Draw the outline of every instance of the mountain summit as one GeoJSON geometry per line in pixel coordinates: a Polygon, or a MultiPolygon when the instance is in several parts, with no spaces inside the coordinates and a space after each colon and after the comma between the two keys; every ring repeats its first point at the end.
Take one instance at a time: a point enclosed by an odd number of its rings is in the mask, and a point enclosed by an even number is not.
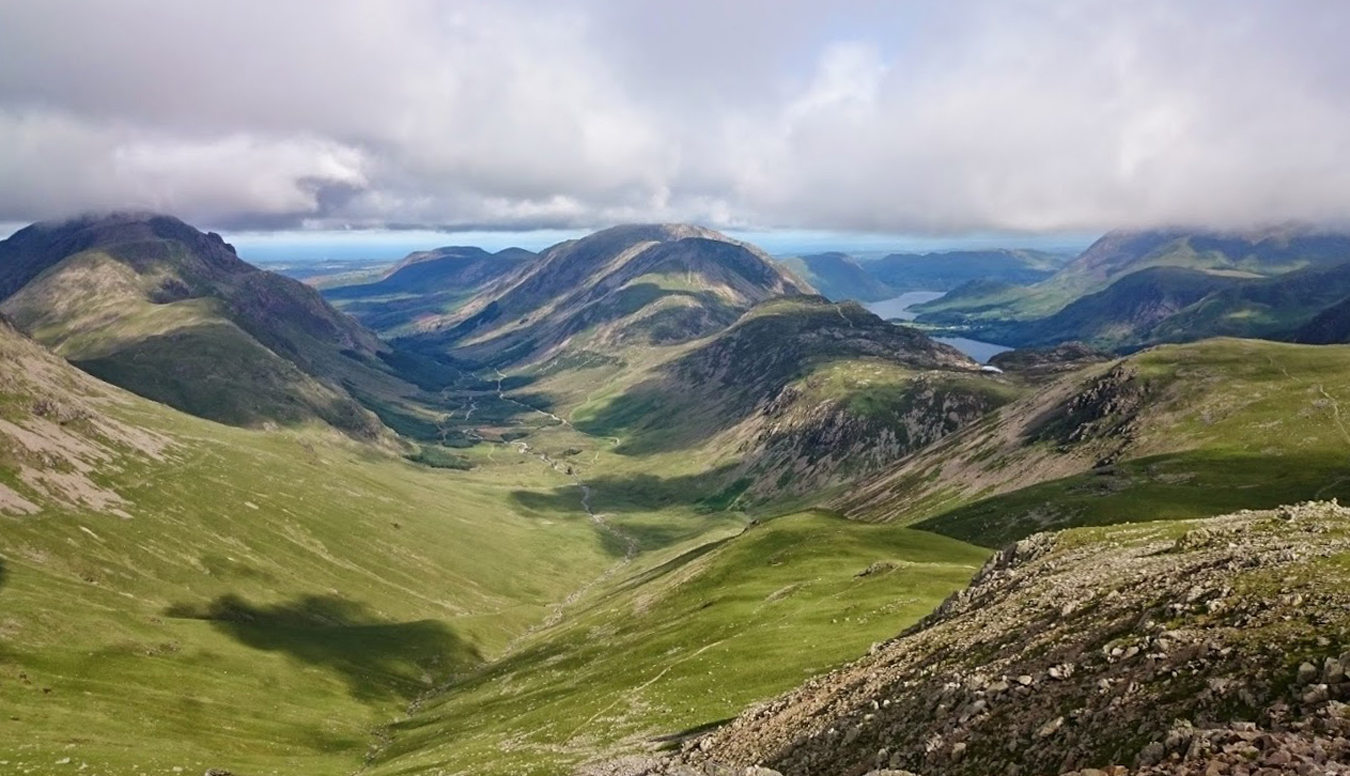
{"type": "Polygon", "coordinates": [[[707,228],[680,224],[620,225],[555,246],[494,284],[456,314],[428,324],[414,339],[477,358],[490,355],[501,361],[538,360],[554,354],[567,343],[584,339],[593,349],[610,350],[626,345],[676,344],[724,329],[752,306],[769,298],[812,292],[809,284],[791,275],[759,249],[707,228]]]}
{"type": "Polygon", "coordinates": [[[394,379],[381,371],[378,354],[389,349],[359,323],[335,310],[307,285],[248,265],[217,233],[203,233],[173,217],[146,213],[120,213],[33,224],[0,243],[0,310],[22,330],[88,372],[140,394],[202,417],[245,426],[266,421],[291,423],[320,420],[359,436],[376,436],[381,424],[352,398],[344,386],[394,379]]]}

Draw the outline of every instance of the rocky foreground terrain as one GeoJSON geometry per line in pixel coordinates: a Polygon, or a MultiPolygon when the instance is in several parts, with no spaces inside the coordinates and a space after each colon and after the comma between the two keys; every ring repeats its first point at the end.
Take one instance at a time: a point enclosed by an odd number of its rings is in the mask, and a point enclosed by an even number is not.
{"type": "Polygon", "coordinates": [[[1159,523],[1034,535],[992,557],[967,589],[951,597],[929,618],[855,663],[755,709],[665,758],[604,764],[588,774],[851,776],[1074,774],[1078,776],[1350,774],[1350,510],[1330,501],[1182,523],[1159,523]]]}

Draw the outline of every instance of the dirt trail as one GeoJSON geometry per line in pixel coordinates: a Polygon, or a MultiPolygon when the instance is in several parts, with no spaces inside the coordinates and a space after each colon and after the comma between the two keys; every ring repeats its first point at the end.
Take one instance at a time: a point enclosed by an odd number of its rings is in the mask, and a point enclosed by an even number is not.
{"type": "Polygon", "coordinates": [[[570,428],[573,425],[568,420],[560,417],[556,414],[539,409],[520,401],[516,400],[505,395],[502,383],[509,376],[494,368],[497,375],[497,395],[500,400],[516,405],[536,413],[552,419],[557,422],[570,428]]]}
{"type": "MultiPolygon", "coordinates": [[[[1344,440],[1350,447],[1350,432],[1343,419],[1338,401],[1326,391],[1323,385],[1318,384],[1314,387],[1331,408],[1332,418],[1344,440]]],[[[1303,384],[1302,380],[1293,376],[1284,365],[1278,362],[1272,356],[1268,355],[1266,357],[1271,366],[1280,370],[1286,378],[1293,382],[1303,384]]],[[[1317,497],[1320,497],[1321,493],[1332,486],[1328,486],[1317,493],[1317,497]]]]}
{"type": "Polygon", "coordinates": [[[844,322],[851,328],[856,328],[853,323],[845,314],[841,306],[836,306],[836,311],[844,322]]]}
{"type": "Polygon", "coordinates": [[[515,444],[518,452],[523,455],[533,455],[558,472],[570,478],[581,492],[580,505],[597,529],[615,538],[625,546],[625,552],[622,558],[559,602],[552,604],[547,617],[512,640],[503,653],[508,654],[514,651],[523,640],[539,631],[553,626],[561,622],[567,611],[596,587],[611,578],[634,559],[638,551],[638,542],[636,538],[606,520],[606,516],[594,510],[592,505],[593,489],[580,478],[573,467],[556,460],[547,454],[533,450],[528,443],[517,440],[515,444]]]}
{"type": "MultiPolygon", "coordinates": [[[[567,611],[596,587],[611,578],[632,561],[638,552],[638,542],[636,538],[609,522],[604,514],[596,511],[593,506],[593,489],[583,481],[573,465],[555,459],[546,453],[535,450],[524,440],[515,440],[514,445],[521,455],[533,455],[555,471],[571,479],[580,491],[580,506],[599,531],[612,537],[624,546],[625,550],[622,558],[562,600],[551,605],[549,613],[544,620],[528,629],[510,642],[503,654],[511,654],[525,639],[541,630],[551,627],[561,622],[567,611]]],[[[502,384],[507,375],[494,368],[497,375],[497,395],[500,400],[520,406],[553,419],[570,428],[571,423],[552,413],[546,412],[506,396],[502,384]]]]}
{"type": "Polygon", "coordinates": [[[1328,401],[1332,409],[1332,417],[1344,440],[1350,445],[1350,431],[1348,431],[1341,415],[1339,402],[1326,391],[1323,386],[1319,384],[1316,388],[1323,398],[1328,401]]]}

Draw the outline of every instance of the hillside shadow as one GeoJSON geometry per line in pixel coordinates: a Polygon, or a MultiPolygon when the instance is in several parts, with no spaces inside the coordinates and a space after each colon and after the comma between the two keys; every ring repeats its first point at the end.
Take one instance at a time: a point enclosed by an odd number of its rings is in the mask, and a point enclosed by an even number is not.
{"type": "Polygon", "coordinates": [[[1346,478],[1343,454],[1336,452],[1273,455],[1202,449],[1133,459],[978,500],[915,523],[911,526],[990,548],[1003,547],[1037,532],[1088,526],[1103,526],[1153,521],[1198,519],[1250,509],[1260,510],[1311,500],[1350,499],[1350,478],[1346,478]]]}
{"type": "Polygon", "coordinates": [[[8,580],[8,574],[5,560],[0,557],[0,590],[4,587],[8,580]]]}
{"type": "MultiPolygon", "coordinates": [[[[737,466],[728,464],[700,474],[665,477],[644,473],[627,476],[604,476],[584,481],[593,490],[592,505],[596,512],[621,514],[652,511],[675,506],[693,506],[703,512],[725,511],[733,506],[737,498],[752,484],[749,479],[730,480],[730,476],[737,466]]],[[[526,509],[550,514],[580,510],[580,494],[576,485],[570,484],[556,487],[546,492],[535,490],[516,490],[511,493],[512,500],[526,509]]]]}
{"type": "Polygon", "coordinates": [[[441,676],[481,662],[482,656],[476,648],[464,642],[447,624],[432,620],[392,623],[379,620],[364,605],[331,595],[309,595],[273,605],[254,605],[235,594],[226,594],[206,604],[178,603],[165,610],[165,616],[206,621],[216,630],[253,649],[283,653],[295,660],[332,671],[343,677],[353,698],[364,701],[400,699],[408,702],[427,690],[426,676],[441,676]]]}

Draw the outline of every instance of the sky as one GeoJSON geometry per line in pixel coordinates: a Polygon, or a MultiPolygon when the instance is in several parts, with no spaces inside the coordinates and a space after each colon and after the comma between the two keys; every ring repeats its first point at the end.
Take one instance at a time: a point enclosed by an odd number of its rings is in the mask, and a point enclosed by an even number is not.
{"type": "Polygon", "coordinates": [[[1064,242],[1112,228],[1185,225],[1237,228],[1296,220],[1343,224],[1350,204],[1350,3],[1321,0],[954,0],[944,2],[773,0],[193,0],[0,0],[0,224],[19,224],[95,210],[154,209],[265,248],[359,237],[377,245],[492,241],[528,245],[625,221],[688,221],[788,244],[881,243],[1064,242]]]}

